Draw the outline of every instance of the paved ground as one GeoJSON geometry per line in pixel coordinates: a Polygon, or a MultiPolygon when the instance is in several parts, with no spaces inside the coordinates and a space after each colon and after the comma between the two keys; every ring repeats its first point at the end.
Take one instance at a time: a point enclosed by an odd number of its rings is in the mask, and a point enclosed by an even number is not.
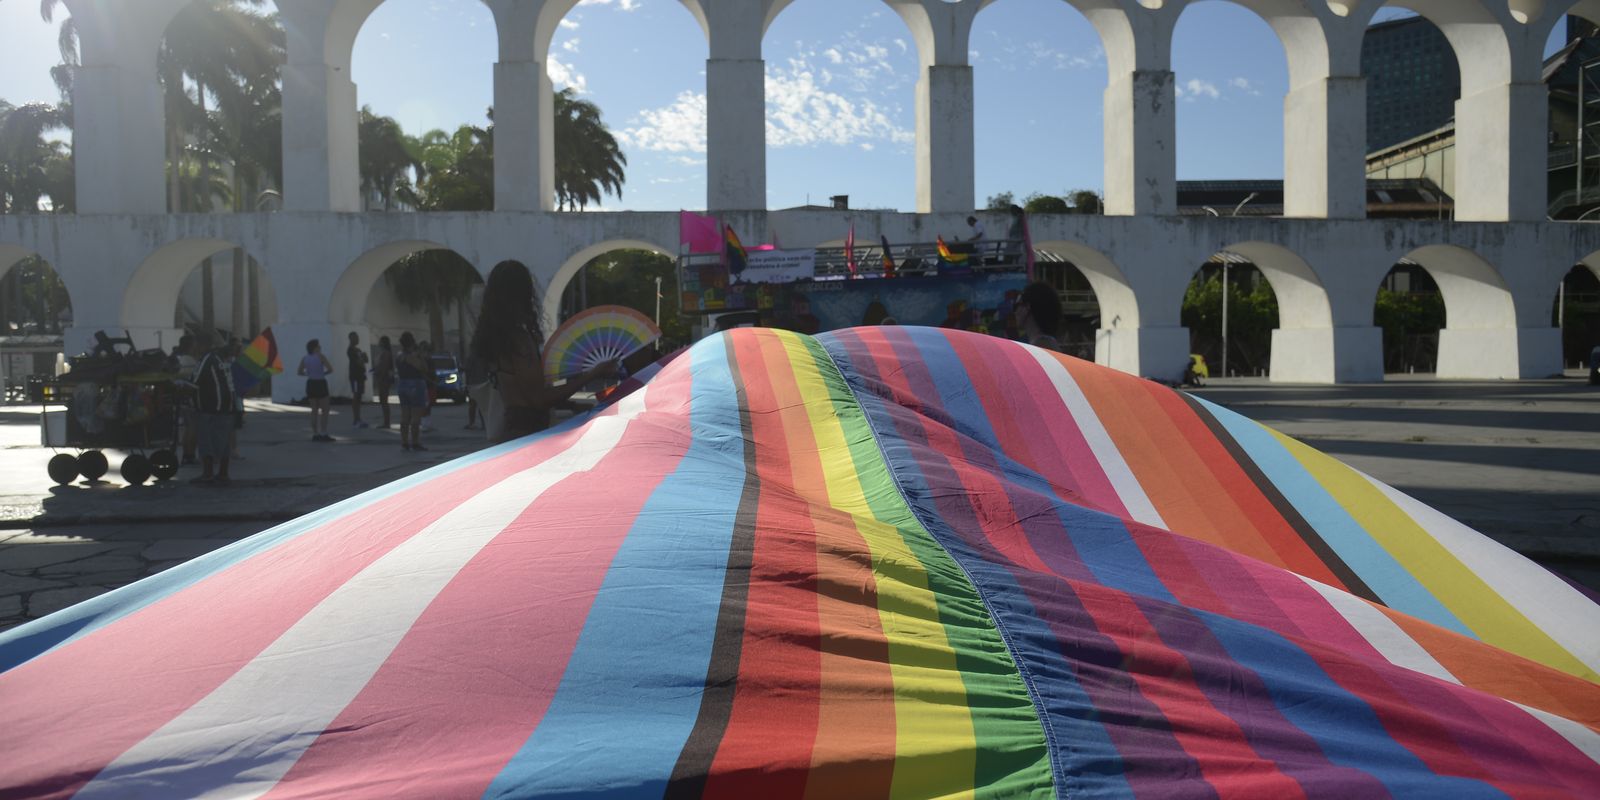
{"type": "MultiPolygon", "coordinates": [[[[346,408],[336,408],[330,430],[340,440],[329,445],[310,442],[306,409],[252,403],[240,445],[246,460],[234,464],[234,484],[226,489],[188,485],[196,471],[187,467],[174,483],[128,488],[115,479],[121,454],[110,453],[113,471],[102,484],[55,487],[44,471],[52,451],[38,447],[37,406],[0,407],[0,630],[32,619],[161,570],[261,530],[482,446],[481,433],[463,430],[465,408],[443,405],[434,414],[435,433],[425,435],[430,453],[402,454],[394,430],[352,430],[346,408]]],[[[1245,379],[1216,383],[1199,394],[1323,449],[1590,586],[1600,588],[1600,390],[1573,379],[1512,383],[1441,382],[1421,379],[1338,387],[1282,387],[1245,379]]]]}

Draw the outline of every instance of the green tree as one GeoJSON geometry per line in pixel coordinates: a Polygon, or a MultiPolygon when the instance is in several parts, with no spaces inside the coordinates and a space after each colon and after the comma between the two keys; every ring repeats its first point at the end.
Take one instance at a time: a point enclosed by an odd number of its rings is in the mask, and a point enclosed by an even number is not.
{"type": "Polygon", "coordinates": [[[1060,214],[1071,213],[1072,210],[1064,198],[1034,192],[1025,198],[1023,208],[1028,213],[1051,213],[1060,214]]]}
{"type": "MultiPolygon", "coordinates": [[[[1278,303],[1270,285],[1254,267],[1233,267],[1229,271],[1228,345],[1230,371],[1251,374],[1270,367],[1271,331],[1278,326],[1278,303]]],[[[1190,330],[1193,350],[1205,356],[1209,365],[1219,376],[1222,333],[1222,269],[1208,265],[1190,284],[1186,291],[1181,314],[1182,324],[1190,330]]]]}
{"type": "Polygon", "coordinates": [[[46,133],[66,127],[65,118],[58,107],[35,102],[16,107],[0,99],[0,213],[37,213],[41,199],[49,197],[54,210],[69,210],[72,205],[70,149],[64,143],[47,138],[46,133]]]}
{"type": "Polygon", "coordinates": [[[392,118],[375,114],[368,105],[360,109],[358,133],[359,141],[359,169],[363,196],[369,198],[377,197],[385,211],[392,210],[402,190],[412,191],[412,174],[422,166],[416,157],[421,146],[405,134],[398,122],[392,118]]]}
{"type": "Polygon", "coordinates": [[[1391,372],[1403,372],[1410,368],[1420,367],[1424,371],[1433,369],[1437,353],[1436,335],[1446,324],[1445,305],[1442,296],[1435,292],[1398,292],[1380,286],[1374,310],[1374,324],[1383,330],[1385,370],[1391,372]]]}
{"type": "Polygon", "coordinates": [[[1099,194],[1091,190],[1079,189],[1069,192],[1067,198],[1071,204],[1073,213],[1084,214],[1102,214],[1102,202],[1099,194]]]}
{"type": "Polygon", "coordinates": [[[449,349],[444,337],[444,309],[451,304],[459,305],[465,301],[472,289],[481,279],[472,265],[454,251],[438,249],[432,249],[414,253],[402,258],[385,272],[385,280],[394,292],[398,300],[411,311],[424,311],[428,314],[429,328],[428,341],[441,351],[449,349]]]}
{"type": "Polygon", "coordinates": [[[574,89],[569,87],[555,94],[553,105],[555,164],[555,190],[558,207],[565,210],[583,210],[589,203],[600,203],[604,194],[610,194],[621,200],[627,160],[616,140],[603,123],[601,112],[596,104],[577,98],[574,89]]]}
{"type": "Polygon", "coordinates": [[[1004,211],[1009,209],[1015,202],[1014,193],[1009,191],[1005,191],[989,196],[985,201],[984,210],[993,211],[1004,211]]]}

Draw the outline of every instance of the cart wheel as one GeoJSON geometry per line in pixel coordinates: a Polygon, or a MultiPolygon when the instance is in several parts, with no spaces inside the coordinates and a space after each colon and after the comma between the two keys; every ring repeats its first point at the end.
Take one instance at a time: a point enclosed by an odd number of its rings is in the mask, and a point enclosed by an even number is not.
{"type": "Polygon", "coordinates": [[[64,485],[70,484],[78,475],[79,464],[77,458],[70,454],[62,453],[56,455],[48,462],[47,469],[49,475],[57,484],[64,485]]]}
{"type": "Polygon", "coordinates": [[[91,450],[81,454],[78,458],[78,472],[86,479],[91,482],[97,481],[104,476],[109,468],[109,464],[104,454],[97,450],[91,450]]]}
{"type": "Polygon", "coordinates": [[[129,454],[122,463],[120,470],[120,474],[124,481],[133,486],[141,485],[150,478],[153,472],[151,461],[141,454],[129,454]]]}
{"type": "Polygon", "coordinates": [[[148,459],[150,465],[151,473],[155,480],[159,482],[169,480],[177,474],[179,465],[175,453],[167,449],[161,449],[153,452],[148,459]]]}

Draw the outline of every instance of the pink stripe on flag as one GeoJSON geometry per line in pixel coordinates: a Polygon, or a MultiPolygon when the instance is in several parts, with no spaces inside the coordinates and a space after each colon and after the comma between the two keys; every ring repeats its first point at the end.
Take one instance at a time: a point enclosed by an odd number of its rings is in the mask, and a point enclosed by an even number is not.
{"type": "Polygon", "coordinates": [[[457,574],[434,600],[360,694],[327,727],[338,734],[322,734],[266,797],[347,796],[370,794],[438,797],[480,795],[533,732],[557,689],[588,612],[615,555],[647,500],[689,447],[689,431],[676,422],[652,423],[652,408],[660,420],[689,404],[691,376],[685,369],[649,385],[645,412],[631,423],[620,442],[593,470],[567,478],[544,493],[457,574]]]}
{"type": "Polygon", "coordinates": [[[534,466],[568,446],[577,433],[567,432],[459,470],[377,502],[223,570],[95,632],[0,675],[0,705],[7,709],[6,785],[0,788],[0,798],[71,795],[113,760],[213,691],[343,583],[499,476],[534,466]],[[72,706],[60,705],[59,697],[74,697],[72,706]]]}

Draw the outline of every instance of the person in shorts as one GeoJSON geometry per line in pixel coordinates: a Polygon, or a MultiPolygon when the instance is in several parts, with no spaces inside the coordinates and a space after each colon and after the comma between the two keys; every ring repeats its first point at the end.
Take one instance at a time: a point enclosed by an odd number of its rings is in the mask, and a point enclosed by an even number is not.
{"type": "Polygon", "coordinates": [[[230,445],[234,426],[235,399],[232,384],[221,352],[211,351],[209,336],[196,336],[195,344],[202,353],[193,376],[196,398],[196,440],[202,466],[202,474],[193,481],[202,484],[229,482],[230,445]]]}
{"type": "Polygon", "coordinates": [[[368,357],[359,345],[359,335],[353,331],[348,336],[347,358],[349,383],[351,392],[352,426],[359,429],[368,428],[368,424],[361,418],[362,400],[366,390],[366,381],[368,357]]]}
{"type": "Polygon", "coordinates": [[[329,388],[327,379],[333,368],[321,351],[319,339],[311,339],[306,346],[307,352],[298,366],[298,374],[306,377],[306,396],[311,409],[312,441],[330,442],[334,439],[327,434],[329,411],[329,388]]]}

